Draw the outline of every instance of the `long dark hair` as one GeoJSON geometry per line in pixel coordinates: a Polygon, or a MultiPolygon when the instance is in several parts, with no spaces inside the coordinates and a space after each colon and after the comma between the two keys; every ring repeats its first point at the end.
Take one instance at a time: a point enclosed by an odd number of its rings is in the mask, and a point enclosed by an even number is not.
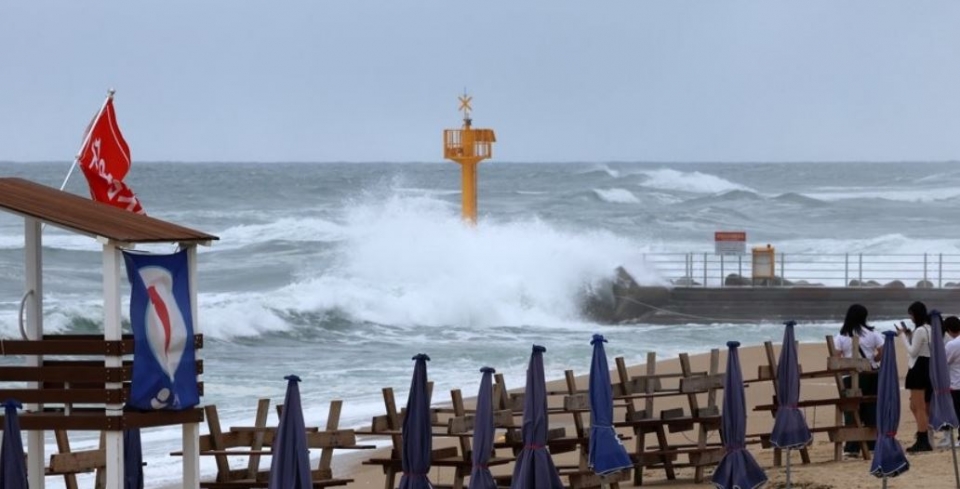
{"type": "Polygon", "coordinates": [[[925,304],[917,300],[908,307],[908,312],[913,318],[916,328],[929,324],[930,322],[929,316],[925,304]]]}
{"type": "Polygon", "coordinates": [[[847,337],[860,336],[864,333],[864,329],[872,332],[874,328],[866,324],[868,313],[867,309],[862,304],[852,304],[848,309],[846,315],[840,334],[847,337]]]}

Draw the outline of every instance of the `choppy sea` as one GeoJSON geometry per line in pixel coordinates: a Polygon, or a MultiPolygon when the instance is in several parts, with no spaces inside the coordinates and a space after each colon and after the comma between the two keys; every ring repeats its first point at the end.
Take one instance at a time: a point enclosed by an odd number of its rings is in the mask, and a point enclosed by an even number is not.
{"type": "MultiPolygon", "coordinates": [[[[955,163],[630,164],[490,162],[480,166],[480,220],[475,229],[463,225],[459,216],[459,168],[451,163],[258,164],[232,163],[135,163],[127,180],[150,215],[214,234],[222,239],[199,254],[199,320],[205,337],[205,403],[217,403],[223,425],[252,423],[258,396],[282,400],[287,373],[300,375],[307,423],[321,424],[331,399],[344,399],[342,425],[360,426],[382,412],[381,387],[394,386],[401,404],[405,401],[415,353],[428,352],[436,402],[451,388],[461,387],[468,396],[477,390],[480,366],[488,365],[505,374],[509,386],[521,386],[532,343],[543,344],[548,377],[560,377],[567,367],[585,374],[590,363],[590,335],[598,331],[608,337],[607,353],[638,364],[651,349],[661,358],[719,347],[732,338],[749,345],[782,336],[778,324],[600,325],[583,316],[578,305],[584,291],[601,285],[622,264],[643,282],[658,282],[656,272],[641,264],[643,253],[712,251],[714,230],[747,230],[751,242],[776,244],[779,250],[797,253],[960,253],[960,167],[955,163]]],[[[48,227],[44,231],[45,329],[58,333],[101,331],[101,258],[95,241],[48,227]]],[[[17,337],[16,312],[23,289],[23,223],[16,215],[0,214],[0,336],[17,337]]],[[[154,429],[143,432],[148,487],[159,487],[179,480],[179,459],[166,455],[178,448],[180,429],[154,429]]],[[[70,163],[0,163],[0,176],[16,176],[58,187],[70,163]]],[[[804,324],[797,331],[801,340],[819,341],[838,324],[804,324]]],[[[76,173],[66,190],[87,196],[84,178],[76,173]]],[[[96,437],[77,433],[72,438],[76,449],[95,445],[96,437]]],[[[204,474],[216,472],[211,460],[204,459],[204,474]]],[[[169,253],[171,246],[154,246],[148,249],[169,253]]],[[[50,477],[52,488],[63,483],[50,477]]]]}

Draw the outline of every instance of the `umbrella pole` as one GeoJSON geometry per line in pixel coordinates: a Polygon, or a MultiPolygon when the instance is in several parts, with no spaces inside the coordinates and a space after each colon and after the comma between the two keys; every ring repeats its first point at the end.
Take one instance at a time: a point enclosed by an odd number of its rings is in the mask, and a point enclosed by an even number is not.
{"type": "Polygon", "coordinates": [[[882,481],[882,487],[883,489],[887,489],[887,477],[883,477],[882,481]]]}
{"type": "Polygon", "coordinates": [[[952,428],[950,428],[950,442],[952,454],[955,477],[957,488],[960,488],[960,472],[958,472],[957,459],[957,455],[956,446],[954,440],[954,433],[952,428]]]}
{"type": "Polygon", "coordinates": [[[792,449],[787,449],[786,454],[786,489],[791,489],[791,471],[790,458],[792,449]]]}

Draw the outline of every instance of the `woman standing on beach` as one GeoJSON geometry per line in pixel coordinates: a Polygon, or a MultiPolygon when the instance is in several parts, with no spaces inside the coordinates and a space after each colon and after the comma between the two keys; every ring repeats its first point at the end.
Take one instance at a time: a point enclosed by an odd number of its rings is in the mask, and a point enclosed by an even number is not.
{"type": "Polygon", "coordinates": [[[930,340],[930,332],[929,319],[926,306],[919,301],[909,305],[908,312],[915,326],[914,330],[910,331],[903,322],[896,328],[898,336],[902,336],[904,342],[906,346],[909,359],[909,368],[905,381],[905,388],[910,391],[910,409],[916,421],[917,428],[916,441],[914,445],[905,450],[911,453],[932,451],[928,433],[929,424],[928,413],[928,404],[932,390],[929,374],[930,340]]]}
{"type": "MultiPolygon", "coordinates": [[[[877,389],[877,380],[876,371],[879,367],[884,341],[883,336],[875,331],[873,327],[867,325],[868,310],[862,305],[854,304],[849,307],[839,335],[834,338],[834,345],[837,355],[846,358],[854,358],[853,343],[853,337],[859,338],[859,351],[857,355],[868,360],[872,368],[872,372],[864,372],[859,374],[859,385],[864,396],[876,395],[877,389]]],[[[862,402],[859,408],[860,419],[864,426],[876,426],[876,402],[862,402]]],[[[845,456],[852,457],[858,456],[859,451],[859,442],[847,442],[844,447],[845,456]]],[[[843,379],[845,388],[851,388],[851,377],[846,375],[843,379]]],[[[845,413],[845,422],[849,425],[853,424],[853,414],[845,413]]],[[[874,442],[868,442],[869,449],[873,450],[874,442]]]]}

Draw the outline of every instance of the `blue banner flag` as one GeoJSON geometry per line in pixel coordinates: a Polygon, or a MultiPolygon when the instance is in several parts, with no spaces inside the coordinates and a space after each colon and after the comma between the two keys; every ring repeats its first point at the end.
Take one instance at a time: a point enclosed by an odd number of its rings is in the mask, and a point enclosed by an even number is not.
{"type": "Polygon", "coordinates": [[[189,271],[186,250],[168,255],[156,255],[123,251],[131,290],[130,319],[135,341],[133,376],[128,407],[144,410],[184,410],[199,404],[199,394],[197,389],[194,338],[189,285],[189,271]]]}

